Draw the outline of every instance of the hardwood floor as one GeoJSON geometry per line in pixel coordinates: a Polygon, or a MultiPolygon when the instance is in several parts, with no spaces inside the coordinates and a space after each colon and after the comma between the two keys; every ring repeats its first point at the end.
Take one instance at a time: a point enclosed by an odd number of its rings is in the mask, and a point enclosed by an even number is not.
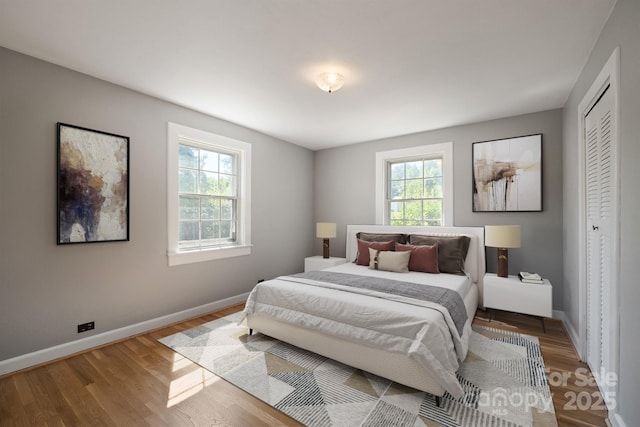
{"type": "MultiPolygon", "coordinates": [[[[157,339],[241,310],[240,304],[197,318],[24,371],[0,377],[0,426],[279,426],[283,425],[300,426],[297,422],[186,359],[159,343],[157,339]]],[[[559,426],[605,426],[606,411],[571,410],[573,396],[586,391],[590,395],[597,389],[580,387],[581,382],[576,381],[576,371],[586,366],[579,362],[561,322],[554,320],[546,320],[547,334],[543,333],[539,320],[504,312],[495,312],[493,321],[489,323],[484,312],[479,311],[473,323],[539,336],[545,363],[550,373],[550,380],[559,426]],[[558,379],[570,375],[565,385],[558,379]]]]}

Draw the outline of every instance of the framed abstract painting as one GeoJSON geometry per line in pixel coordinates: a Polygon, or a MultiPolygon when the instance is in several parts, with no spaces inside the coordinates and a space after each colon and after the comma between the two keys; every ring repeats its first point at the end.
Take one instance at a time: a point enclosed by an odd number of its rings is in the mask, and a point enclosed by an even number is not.
{"type": "Polygon", "coordinates": [[[57,173],[57,245],[67,244],[118,241],[129,241],[129,137],[84,128],[58,122],[57,173]]]}
{"type": "Polygon", "coordinates": [[[473,181],[473,197],[472,204],[474,212],[509,212],[542,211],[542,133],[524,136],[473,143],[472,149],[473,181]]]}

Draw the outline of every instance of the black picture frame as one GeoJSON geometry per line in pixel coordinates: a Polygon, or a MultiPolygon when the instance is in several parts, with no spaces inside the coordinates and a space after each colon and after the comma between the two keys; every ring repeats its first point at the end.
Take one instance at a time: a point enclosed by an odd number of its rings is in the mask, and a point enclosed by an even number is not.
{"type": "Polygon", "coordinates": [[[129,241],[129,137],[58,122],[57,127],[57,245],[102,242],[129,241]]]}
{"type": "Polygon", "coordinates": [[[473,212],[538,212],[543,210],[542,197],[542,133],[522,136],[478,142],[472,144],[472,206],[473,212]]]}

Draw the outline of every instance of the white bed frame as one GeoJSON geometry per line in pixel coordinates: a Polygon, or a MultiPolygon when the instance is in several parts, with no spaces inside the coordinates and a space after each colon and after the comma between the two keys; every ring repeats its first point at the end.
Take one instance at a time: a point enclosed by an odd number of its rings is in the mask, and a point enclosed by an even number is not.
{"type": "MultiPolygon", "coordinates": [[[[445,389],[437,382],[413,359],[403,354],[395,353],[381,349],[373,348],[295,325],[284,323],[272,318],[257,314],[247,315],[247,326],[256,331],[340,362],[372,373],[410,387],[430,393],[438,397],[444,395],[445,389]]],[[[471,276],[473,283],[467,295],[463,297],[469,319],[473,319],[480,302],[480,296],[482,292],[482,282],[485,272],[484,227],[408,227],[369,225],[347,225],[346,254],[348,263],[355,260],[357,252],[356,233],[360,232],[375,233],[396,233],[442,235],[465,235],[472,238],[465,264],[465,271],[471,276]]]]}

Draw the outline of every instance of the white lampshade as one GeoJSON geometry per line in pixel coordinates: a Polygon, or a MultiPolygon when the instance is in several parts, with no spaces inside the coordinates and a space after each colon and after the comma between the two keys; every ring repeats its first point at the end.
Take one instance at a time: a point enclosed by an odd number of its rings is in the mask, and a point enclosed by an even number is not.
{"type": "Polygon", "coordinates": [[[317,76],[315,81],[318,87],[322,90],[326,92],[330,93],[334,92],[338,90],[343,86],[344,82],[344,76],[336,72],[325,72],[317,76]]]}
{"type": "Polygon", "coordinates": [[[336,238],[336,223],[316,223],[316,237],[325,239],[330,238],[336,238]]]}
{"type": "Polygon", "coordinates": [[[519,225],[485,225],[485,246],[501,248],[521,248],[521,229],[519,225]]]}

